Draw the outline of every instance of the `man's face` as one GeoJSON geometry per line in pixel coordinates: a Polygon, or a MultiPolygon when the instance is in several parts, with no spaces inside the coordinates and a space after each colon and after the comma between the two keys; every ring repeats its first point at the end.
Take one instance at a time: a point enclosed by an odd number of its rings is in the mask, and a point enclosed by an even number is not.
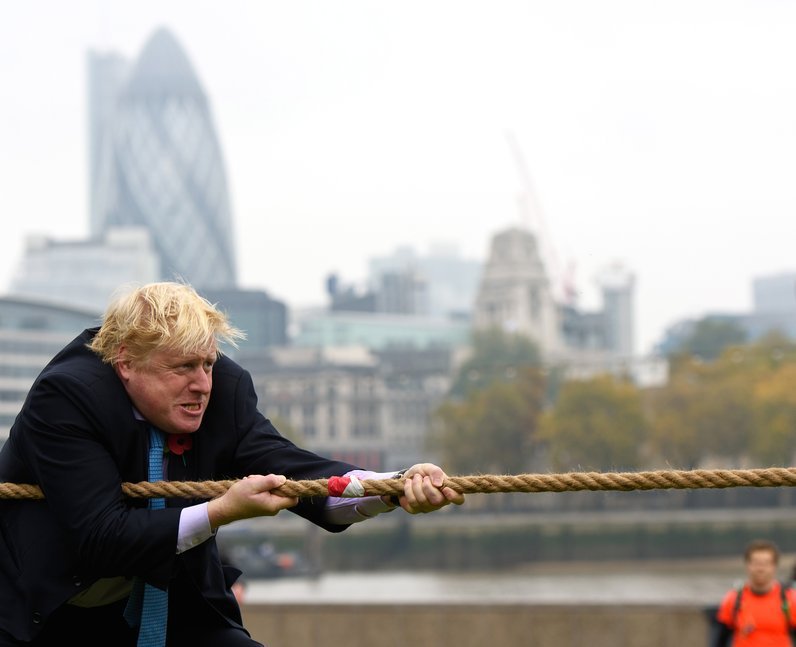
{"type": "Polygon", "coordinates": [[[756,590],[765,591],[769,589],[776,576],[777,565],[774,554],[768,550],[757,550],[750,553],[749,557],[746,563],[746,567],[749,583],[752,588],[756,590]]]}
{"type": "Polygon", "coordinates": [[[134,405],[148,421],[163,431],[169,433],[193,433],[199,428],[208,403],[212,385],[212,369],[217,357],[216,347],[214,343],[204,353],[188,356],[170,351],[155,351],[146,363],[133,365],[127,360],[124,347],[120,348],[119,359],[116,365],[117,373],[134,405]]]}

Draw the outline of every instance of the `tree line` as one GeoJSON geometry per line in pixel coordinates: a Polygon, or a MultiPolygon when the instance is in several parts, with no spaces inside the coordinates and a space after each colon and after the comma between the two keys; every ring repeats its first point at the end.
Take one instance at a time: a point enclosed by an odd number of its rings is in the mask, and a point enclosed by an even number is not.
{"type": "Polygon", "coordinates": [[[523,473],[531,471],[628,471],[642,469],[693,469],[701,467],[741,468],[791,466],[796,450],[796,344],[776,331],[752,343],[743,341],[743,333],[727,323],[704,320],[669,356],[669,376],[665,385],[647,388],[638,387],[628,375],[600,374],[587,379],[566,379],[566,368],[543,365],[538,347],[529,338],[492,329],[473,334],[470,357],[457,369],[449,395],[433,415],[429,444],[450,473],[523,473]]]}

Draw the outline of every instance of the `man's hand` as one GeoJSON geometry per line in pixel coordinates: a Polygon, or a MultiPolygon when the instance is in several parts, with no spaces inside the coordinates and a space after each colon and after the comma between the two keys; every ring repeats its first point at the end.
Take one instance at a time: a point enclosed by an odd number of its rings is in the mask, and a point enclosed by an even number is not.
{"type": "Polygon", "coordinates": [[[464,503],[465,499],[464,495],[455,491],[449,487],[443,487],[443,481],[447,476],[441,468],[431,463],[421,463],[412,466],[404,472],[404,494],[399,497],[400,506],[408,513],[413,514],[433,512],[452,503],[459,506],[464,503]]]}
{"type": "Polygon", "coordinates": [[[287,480],[284,475],[252,475],[235,482],[223,495],[210,501],[208,505],[208,515],[211,527],[214,531],[219,527],[238,520],[262,516],[273,516],[284,509],[295,506],[298,502],[298,497],[287,497],[274,494],[270,491],[284,484],[287,480]]]}

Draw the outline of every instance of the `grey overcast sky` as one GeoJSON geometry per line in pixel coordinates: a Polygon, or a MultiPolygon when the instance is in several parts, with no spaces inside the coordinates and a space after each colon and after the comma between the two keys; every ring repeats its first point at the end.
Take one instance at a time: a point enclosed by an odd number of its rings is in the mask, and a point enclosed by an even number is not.
{"type": "Polygon", "coordinates": [[[423,255],[438,243],[456,246],[464,258],[485,260],[493,233],[521,222],[516,200],[525,185],[508,143],[510,135],[522,151],[550,245],[562,269],[572,263],[581,306],[599,306],[594,277],[605,266],[618,261],[636,275],[637,352],[646,353],[671,322],[713,311],[749,311],[753,277],[796,270],[796,3],[784,0],[551,0],[253,1],[140,0],[136,2],[28,0],[0,7],[0,201],[4,234],[0,238],[0,291],[7,286],[30,233],[73,239],[87,235],[86,52],[91,48],[136,57],[149,35],[161,25],[170,29],[184,47],[207,94],[223,147],[231,194],[241,285],[265,290],[294,307],[324,304],[324,275],[335,270],[346,281],[364,280],[368,259],[407,244],[423,255]]]}

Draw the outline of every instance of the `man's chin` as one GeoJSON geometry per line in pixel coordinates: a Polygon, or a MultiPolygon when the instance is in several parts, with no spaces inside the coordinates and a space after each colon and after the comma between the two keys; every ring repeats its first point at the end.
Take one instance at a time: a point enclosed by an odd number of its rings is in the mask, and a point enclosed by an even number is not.
{"type": "Polygon", "coordinates": [[[196,432],[199,428],[201,424],[201,420],[192,420],[188,421],[182,420],[178,424],[174,424],[170,432],[174,434],[192,434],[196,432]]]}

